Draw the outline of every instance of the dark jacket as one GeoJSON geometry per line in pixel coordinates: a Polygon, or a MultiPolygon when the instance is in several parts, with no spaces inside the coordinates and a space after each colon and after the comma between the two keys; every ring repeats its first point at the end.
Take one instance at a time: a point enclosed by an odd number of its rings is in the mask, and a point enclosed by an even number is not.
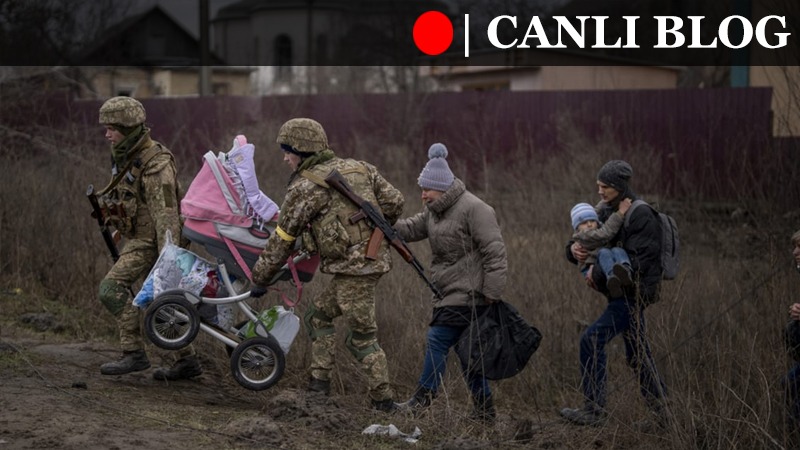
{"type": "MultiPolygon", "coordinates": [[[[653,209],[640,207],[631,211],[631,216],[611,240],[609,245],[616,245],[621,244],[630,258],[633,272],[634,285],[624,289],[625,295],[629,299],[640,299],[646,304],[653,303],[656,299],[662,275],[661,262],[661,224],[653,209]]],[[[602,271],[593,271],[593,280],[600,291],[609,296],[602,271]]],[[[616,210],[616,204],[609,204],[601,207],[598,212],[598,216],[601,222],[609,218],[616,210]]],[[[566,251],[568,261],[578,264],[569,250],[573,241],[569,241],[566,251]]]]}

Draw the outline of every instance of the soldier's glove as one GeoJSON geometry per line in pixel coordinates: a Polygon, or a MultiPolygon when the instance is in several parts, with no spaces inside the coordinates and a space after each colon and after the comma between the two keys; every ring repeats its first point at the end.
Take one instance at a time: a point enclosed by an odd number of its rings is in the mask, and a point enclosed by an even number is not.
{"type": "Polygon", "coordinates": [[[250,291],[250,296],[253,298],[259,298],[263,296],[267,291],[267,288],[258,285],[254,285],[250,291]]]}

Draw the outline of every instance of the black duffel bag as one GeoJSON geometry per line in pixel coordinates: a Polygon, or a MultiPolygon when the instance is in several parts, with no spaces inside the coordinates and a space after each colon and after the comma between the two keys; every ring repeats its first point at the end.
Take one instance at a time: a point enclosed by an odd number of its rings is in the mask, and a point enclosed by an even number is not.
{"type": "Polygon", "coordinates": [[[498,301],[488,306],[482,315],[473,320],[460,337],[455,350],[462,363],[471,375],[480,375],[492,381],[511,377],[519,373],[526,365],[533,353],[538,349],[542,336],[538,329],[528,324],[513,306],[503,301],[498,301]]]}

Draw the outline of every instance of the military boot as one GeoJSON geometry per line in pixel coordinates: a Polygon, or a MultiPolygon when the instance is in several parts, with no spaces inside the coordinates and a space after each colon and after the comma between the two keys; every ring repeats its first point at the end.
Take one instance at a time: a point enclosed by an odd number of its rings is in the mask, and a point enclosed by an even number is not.
{"type": "Polygon", "coordinates": [[[158,368],[153,374],[153,378],[157,380],[168,380],[172,381],[192,378],[202,374],[202,369],[199,362],[195,356],[189,356],[184,358],[179,359],[175,364],[168,368],[158,368]]]}
{"type": "Polygon", "coordinates": [[[422,412],[430,406],[435,395],[432,391],[419,385],[418,388],[410,399],[405,402],[397,404],[397,409],[401,411],[410,412],[416,415],[422,412]]]}
{"type": "Polygon", "coordinates": [[[492,397],[475,396],[473,399],[473,409],[469,417],[472,420],[483,422],[487,424],[491,424],[494,423],[496,416],[496,412],[493,403],[492,397]]]}
{"type": "Polygon", "coordinates": [[[330,393],[331,385],[330,380],[323,380],[311,377],[306,391],[313,393],[318,393],[328,396],[330,393]]]}
{"type": "Polygon", "coordinates": [[[387,413],[393,413],[399,410],[399,405],[393,401],[390,397],[389,399],[379,400],[381,401],[375,400],[371,400],[372,405],[375,410],[387,413]]]}
{"type": "Polygon", "coordinates": [[[134,351],[125,351],[119,359],[115,361],[102,364],[100,368],[101,375],[121,375],[133,372],[141,371],[150,368],[150,363],[144,350],[138,350],[134,351]]]}

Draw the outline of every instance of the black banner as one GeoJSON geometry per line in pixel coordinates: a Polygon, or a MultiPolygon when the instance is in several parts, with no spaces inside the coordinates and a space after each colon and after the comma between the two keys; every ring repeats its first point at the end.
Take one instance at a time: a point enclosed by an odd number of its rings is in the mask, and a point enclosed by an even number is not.
{"type": "Polygon", "coordinates": [[[61,65],[86,66],[359,66],[468,65],[478,66],[603,65],[662,65],[695,66],[797,65],[800,60],[800,3],[796,0],[727,0],[699,2],[684,0],[603,1],[575,0],[560,2],[509,0],[286,0],[281,1],[217,0],[211,14],[201,14],[200,8],[208,8],[209,1],[172,0],[153,3],[63,0],[7,0],[0,4],[0,64],[10,66],[61,65]],[[203,52],[201,42],[208,42],[210,52],[203,52]]]}

